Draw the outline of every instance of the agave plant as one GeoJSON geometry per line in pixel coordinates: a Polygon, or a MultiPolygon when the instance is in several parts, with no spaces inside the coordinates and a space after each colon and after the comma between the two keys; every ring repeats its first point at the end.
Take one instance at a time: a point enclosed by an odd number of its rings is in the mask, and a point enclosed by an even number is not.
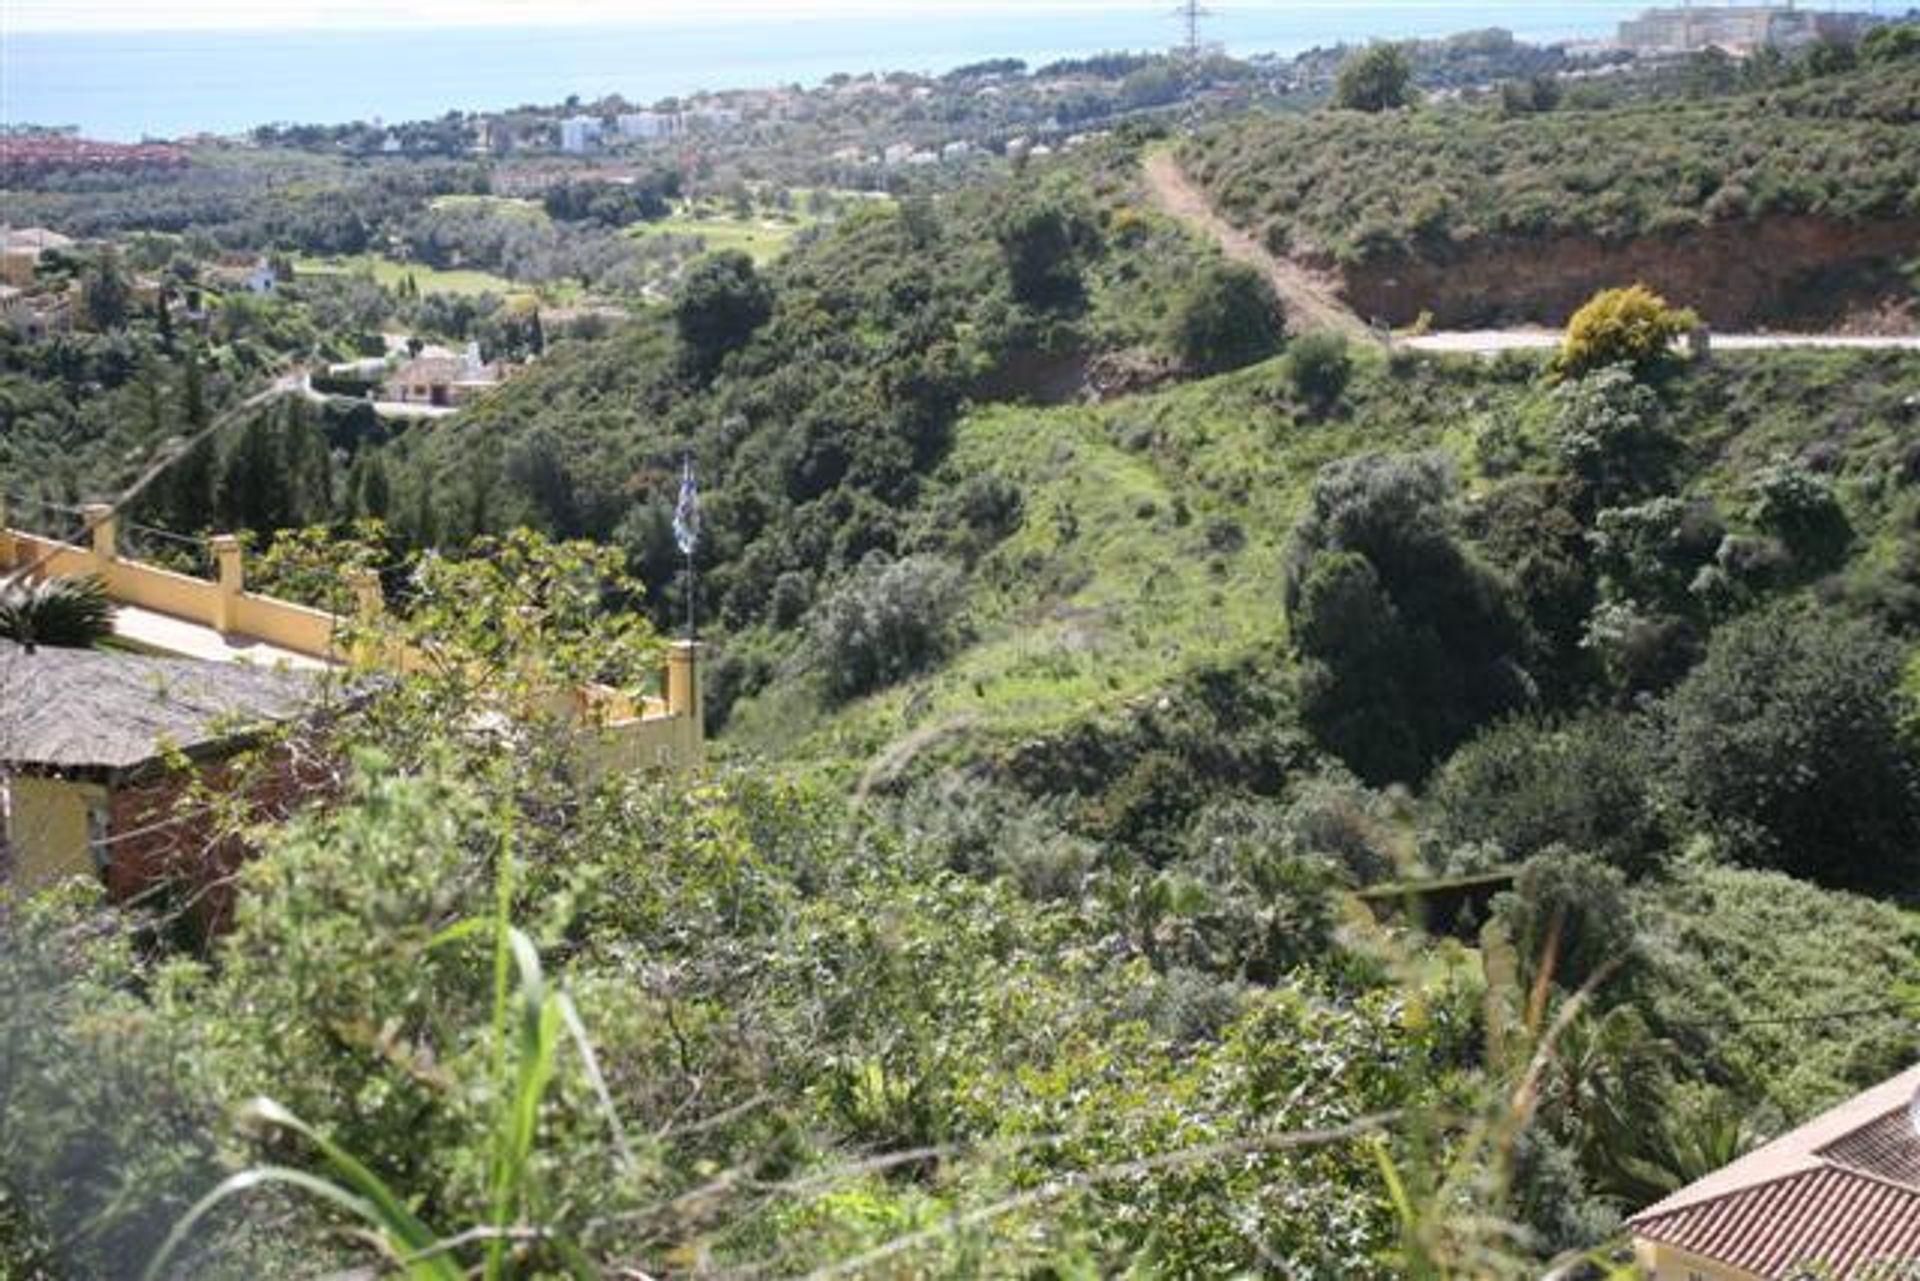
{"type": "Polygon", "coordinates": [[[0,586],[0,637],[28,646],[42,645],[60,648],[89,648],[108,638],[113,632],[114,608],[103,581],[96,576],[51,578],[43,581],[22,581],[0,586]]]}

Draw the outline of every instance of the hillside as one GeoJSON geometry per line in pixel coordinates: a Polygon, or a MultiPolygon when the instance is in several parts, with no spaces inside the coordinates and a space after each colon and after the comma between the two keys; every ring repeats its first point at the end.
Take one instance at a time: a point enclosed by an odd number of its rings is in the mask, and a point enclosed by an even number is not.
{"type": "MultiPolygon", "coordinates": [[[[248,590],[329,602],[380,572],[386,608],[357,612],[344,648],[357,657],[313,723],[264,732],[181,798],[248,850],[229,934],[185,936],[186,906],[160,894],[108,905],[85,877],[28,901],[0,892],[0,1275],[124,1276],[176,1245],[169,1277],[336,1275],[405,1258],[419,1276],[1224,1276],[1519,1279],[1625,1262],[1624,1218],[1920,1057],[1920,352],[1781,349],[1680,355],[1667,340],[1687,323],[1642,291],[1618,290],[1561,349],[1483,360],[1340,336],[1281,313],[1271,281],[1154,207],[1141,163],[1165,138],[1143,127],[940,194],[866,203],[787,239],[695,260],[664,305],[533,343],[511,382],[445,418],[388,424],[366,404],[293,397],[193,452],[146,503],[177,539],[220,519],[268,545],[247,557],[248,590]],[[581,686],[645,687],[694,608],[711,754],[691,771],[598,772],[580,749],[581,686]],[[266,821],[233,781],[288,760],[325,767],[312,802],[266,821]],[[675,527],[688,463],[703,500],[691,579],[675,527]]],[[[179,403],[197,425],[275,357],[351,337],[314,276],[205,335],[105,312],[59,342],[0,344],[0,456],[58,497],[159,445],[179,403]]],[[[1753,98],[1497,119],[1476,107],[1242,123],[1192,144],[1192,164],[1310,141],[1289,163],[1327,166],[1326,234],[1338,199],[1399,190],[1368,166],[1434,164],[1437,188],[1496,203],[1505,171],[1451,137],[1530,139],[1561,190],[1596,130],[1654,150],[1670,117],[1736,132],[1753,98]]],[[[1897,81],[1873,70],[1782,89],[1741,173],[1796,184],[1791,130],[1874,130],[1809,220],[1886,230],[1911,213],[1910,125],[1874,120],[1897,81]]],[[[1672,244],[1759,236],[1646,168],[1579,199],[1537,198],[1562,240],[1614,205],[1629,243],[1668,243],[1650,220],[1670,196],[1692,221],[1672,244]]],[[[529,212],[436,197],[436,223],[529,212]]],[[[1682,169],[1738,159],[1686,142],[1682,169]]],[[[1476,237],[1537,252],[1534,232],[1476,237]]]]}
{"type": "Polygon", "coordinates": [[[1343,272],[1348,299],[1364,314],[1404,325],[1426,309],[1445,327],[1519,319],[1559,324],[1587,295],[1620,279],[1643,278],[1723,327],[1814,320],[1911,301],[1912,246],[1920,243],[1919,61],[1905,59],[1774,90],[1716,97],[1643,99],[1594,110],[1565,104],[1552,111],[1511,115],[1485,104],[1449,104],[1378,115],[1346,111],[1264,116],[1208,126],[1182,149],[1183,161],[1225,214],[1282,253],[1343,272]]]}

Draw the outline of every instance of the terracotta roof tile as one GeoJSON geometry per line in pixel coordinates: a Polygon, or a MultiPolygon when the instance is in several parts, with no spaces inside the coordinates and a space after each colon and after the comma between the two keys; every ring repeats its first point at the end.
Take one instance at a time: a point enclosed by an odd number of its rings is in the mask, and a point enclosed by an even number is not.
{"type": "Polygon", "coordinates": [[[1920,1265],[1920,1193],[1839,1167],[1828,1167],[1800,1173],[1657,1216],[1634,1219],[1635,1234],[1768,1278],[1788,1278],[1813,1268],[1836,1281],[1862,1277],[1887,1278],[1894,1267],[1920,1265]]]}
{"type": "Polygon", "coordinates": [[[1836,1281],[1875,1281],[1920,1277],[1920,1139],[1909,1116],[1909,1105],[1920,1085],[1920,1066],[1876,1086],[1632,1217],[1629,1223],[1636,1237],[1676,1247],[1758,1276],[1789,1279],[1813,1270],[1836,1281]]]}

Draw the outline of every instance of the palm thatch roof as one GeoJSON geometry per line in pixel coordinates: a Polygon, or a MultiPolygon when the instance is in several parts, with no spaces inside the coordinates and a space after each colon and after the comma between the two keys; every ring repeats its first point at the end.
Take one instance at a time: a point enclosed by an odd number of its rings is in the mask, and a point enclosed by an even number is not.
{"type": "Polygon", "coordinates": [[[176,750],[192,755],[243,741],[270,724],[291,720],[313,705],[317,690],[312,676],[231,664],[156,658],[108,651],[40,647],[31,651],[10,642],[0,642],[0,761],[20,770],[120,774],[134,771],[176,750]]]}

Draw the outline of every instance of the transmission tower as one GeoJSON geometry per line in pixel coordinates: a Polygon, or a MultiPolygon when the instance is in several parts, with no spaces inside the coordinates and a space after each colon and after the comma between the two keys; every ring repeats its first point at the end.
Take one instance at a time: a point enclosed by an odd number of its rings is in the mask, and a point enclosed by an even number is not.
{"type": "Polygon", "coordinates": [[[1184,51],[1189,58],[1197,58],[1202,52],[1201,28],[1204,21],[1214,16],[1212,11],[1204,7],[1199,0],[1185,0],[1172,16],[1181,22],[1184,30],[1184,51]]]}

